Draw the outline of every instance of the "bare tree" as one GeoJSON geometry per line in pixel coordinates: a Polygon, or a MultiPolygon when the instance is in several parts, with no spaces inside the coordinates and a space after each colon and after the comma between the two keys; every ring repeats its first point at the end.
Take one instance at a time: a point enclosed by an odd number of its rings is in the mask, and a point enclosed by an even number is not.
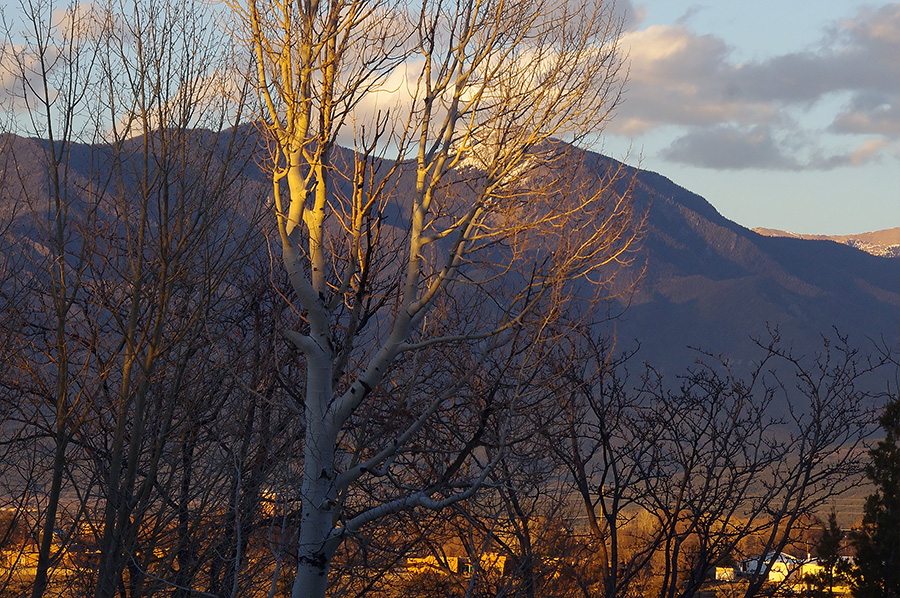
{"type": "MultiPolygon", "coordinates": [[[[772,559],[792,543],[804,520],[832,499],[861,482],[861,447],[872,431],[873,412],[879,395],[868,390],[868,375],[887,363],[885,356],[865,357],[839,337],[826,343],[820,355],[801,359],[780,348],[777,335],[761,346],[762,359],[748,378],[732,376],[726,365],[707,355],[711,365],[700,366],[682,376],[674,389],[651,370],[630,390],[620,362],[611,359],[605,344],[585,344],[594,357],[565,365],[571,390],[554,421],[567,422],[545,432],[550,446],[568,470],[571,483],[583,508],[601,560],[601,589],[606,596],[624,596],[638,583],[644,592],[667,597],[696,595],[713,568],[750,556],[770,555],[772,559]],[[557,441],[568,435],[566,444],[557,441]]],[[[743,590],[746,596],[761,595],[772,560],[753,574],[743,590]]]]}
{"type": "MultiPolygon", "coordinates": [[[[256,147],[245,147],[245,130],[233,127],[240,115],[240,100],[225,95],[230,56],[205,8],[195,4],[151,1],[77,5],[58,10],[49,2],[23,2],[20,31],[9,21],[10,35],[22,41],[12,62],[19,95],[13,132],[29,131],[35,139],[7,136],[5,206],[15,206],[25,223],[16,233],[26,274],[3,286],[4,295],[22,299],[3,306],[3,333],[11,338],[4,355],[3,389],[16,409],[4,428],[4,446],[16,447],[17,487],[27,514],[33,513],[40,546],[31,596],[43,596],[52,580],[54,592],[139,596],[174,587],[180,591],[209,582],[202,555],[225,539],[211,529],[218,514],[258,503],[273,465],[252,474],[252,488],[241,475],[253,456],[221,449],[233,438],[260,445],[258,418],[243,421],[248,395],[272,386],[271,363],[248,374],[245,349],[227,343],[253,316],[248,296],[230,279],[249,277],[248,257],[264,258],[265,276],[251,281],[269,287],[265,235],[256,231],[259,203],[244,173],[256,147]],[[58,582],[71,573],[72,548],[83,539],[98,550],[99,561],[84,568],[80,586],[63,589],[58,582]],[[228,482],[243,479],[244,503],[236,506],[228,482]],[[214,426],[221,411],[243,424],[214,426]]],[[[235,555],[230,575],[236,581],[247,560],[235,555]]],[[[261,425],[285,426],[276,413],[261,425]]],[[[241,522],[259,522],[259,514],[251,510],[241,522]]],[[[247,540],[233,539],[239,553],[247,540]]],[[[275,399],[268,412],[280,410],[275,399]]]]}
{"type": "MultiPolygon", "coordinates": [[[[73,145],[81,132],[76,117],[86,102],[84,92],[90,85],[94,73],[92,61],[87,58],[97,43],[77,34],[74,12],[55,27],[49,26],[53,6],[40,2],[23,2],[23,29],[14,32],[24,39],[24,48],[13,48],[10,41],[2,53],[15,59],[6,63],[17,83],[14,87],[15,99],[13,107],[24,110],[24,120],[42,141],[31,143],[10,138],[5,147],[6,179],[12,179],[5,203],[30,216],[30,232],[36,233],[32,247],[22,246],[24,256],[32,256],[45,276],[39,277],[32,268],[27,271],[29,292],[19,307],[19,327],[36,329],[38,341],[32,346],[34,336],[26,332],[10,344],[19,351],[9,354],[5,361],[11,366],[7,387],[25,399],[19,421],[31,423],[46,434],[48,455],[36,450],[38,468],[42,465],[51,473],[45,487],[33,474],[36,469],[26,468],[23,482],[37,512],[39,550],[32,596],[41,596],[46,589],[49,569],[62,555],[52,548],[57,525],[64,480],[77,459],[67,450],[83,418],[73,408],[83,397],[84,356],[91,351],[79,351],[70,319],[79,293],[84,289],[83,272],[93,250],[91,239],[79,239],[76,229],[89,230],[96,224],[97,197],[86,196],[84,208],[78,215],[70,211],[73,193],[69,178],[73,145]],[[47,171],[44,178],[29,170],[29,178],[11,175],[22,164],[41,163],[47,171]],[[71,35],[57,33],[66,29],[71,35]],[[26,397],[37,397],[37,403],[26,397]]],[[[7,28],[8,38],[14,33],[7,28]]]]}
{"type": "Polygon", "coordinates": [[[466,384],[487,353],[508,342],[519,323],[539,312],[537,305],[564,299],[550,291],[560,281],[581,278],[620,259],[635,236],[630,200],[609,180],[593,188],[564,188],[563,183],[579,161],[559,139],[576,142],[598,135],[618,100],[622,83],[617,40],[621,29],[609,3],[459,1],[408,3],[338,1],[231,1],[241,36],[254,56],[261,117],[270,142],[272,190],[284,264],[293,287],[297,324],[284,331],[304,356],[306,362],[304,472],[298,566],[293,595],[324,596],[330,563],[338,545],[365,525],[395,511],[423,507],[438,509],[472,495],[490,469],[462,467],[479,443],[478,436],[453,439],[428,482],[415,486],[401,484],[370,508],[348,509],[348,497],[367,477],[390,477],[419,438],[445,417],[448,404],[463,409],[452,418],[463,422],[466,384]],[[442,372],[440,393],[404,388],[405,406],[393,396],[410,374],[424,375],[419,354],[449,342],[473,356],[465,367],[442,372]],[[407,411],[409,418],[394,417],[395,429],[363,446],[346,448],[340,438],[350,421],[373,405],[407,411]],[[338,149],[338,142],[353,143],[353,153],[338,149]]]}

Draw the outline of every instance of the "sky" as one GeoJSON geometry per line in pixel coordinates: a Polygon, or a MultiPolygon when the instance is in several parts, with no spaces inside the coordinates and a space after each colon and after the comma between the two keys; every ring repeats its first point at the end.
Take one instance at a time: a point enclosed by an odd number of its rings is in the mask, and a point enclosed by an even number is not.
{"type": "Polygon", "coordinates": [[[726,217],[745,226],[776,228],[799,233],[850,234],[900,226],[900,4],[851,0],[738,0],[698,2],[687,0],[618,0],[616,8],[627,16],[622,44],[629,54],[629,75],[624,101],[607,128],[602,151],[661,174],[706,198],[726,217]]]}
{"type": "MultiPolygon", "coordinates": [[[[799,233],[848,234],[900,227],[900,4],[872,0],[616,0],[616,10],[626,18],[621,44],[628,55],[629,74],[623,101],[606,129],[600,151],[640,167],[660,173],[710,201],[724,216],[745,226],[776,228],[799,233]]],[[[0,0],[0,11],[16,11],[17,0],[0,0]]]]}

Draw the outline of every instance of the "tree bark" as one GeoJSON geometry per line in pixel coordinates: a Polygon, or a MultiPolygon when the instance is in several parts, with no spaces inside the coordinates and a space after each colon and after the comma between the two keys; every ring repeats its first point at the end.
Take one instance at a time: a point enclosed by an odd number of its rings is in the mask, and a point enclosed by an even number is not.
{"type": "Polygon", "coordinates": [[[334,458],[337,432],[325,416],[332,393],[332,365],[328,351],[307,351],[307,386],[306,405],[307,439],[304,448],[304,466],[301,499],[302,503],[301,524],[299,536],[297,575],[292,590],[292,598],[323,598],[327,592],[330,563],[339,541],[333,535],[336,496],[334,458]],[[316,428],[314,433],[309,432],[311,426],[316,428]]]}

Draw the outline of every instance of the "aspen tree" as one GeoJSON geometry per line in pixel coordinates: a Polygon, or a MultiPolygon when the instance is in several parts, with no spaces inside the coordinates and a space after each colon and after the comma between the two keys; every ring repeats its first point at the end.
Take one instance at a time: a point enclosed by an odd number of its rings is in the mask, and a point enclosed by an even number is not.
{"type": "Polygon", "coordinates": [[[583,154],[570,151],[572,143],[596,140],[620,98],[622,60],[617,44],[622,27],[609,2],[469,0],[406,2],[346,0],[233,0],[237,32],[253,56],[261,120],[269,142],[273,207],[279,230],[283,265],[290,277],[297,325],[283,332],[305,356],[305,431],[298,565],[293,597],[326,595],[330,564],[338,547],[367,524],[396,512],[418,508],[438,509],[471,496],[483,482],[497,454],[471,469],[473,453],[483,451],[475,424],[467,440],[445,448],[444,470],[416,487],[400,483],[379,502],[350,510],[347,500],[356,485],[373,478],[392,479],[405,454],[461,395],[487,354],[509,342],[528,318],[550,317],[571,291],[564,283],[590,277],[607,281],[606,267],[623,261],[636,234],[629,193],[614,174],[590,187],[571,185],[583,154]],[[343,443],[343,432],[354,416],[394,400],[392,370],[441,345],[451,345],[472,354],[470,372],[444,379],[442,392],[410,391],[391,432],[350,449],[343,443]]]}

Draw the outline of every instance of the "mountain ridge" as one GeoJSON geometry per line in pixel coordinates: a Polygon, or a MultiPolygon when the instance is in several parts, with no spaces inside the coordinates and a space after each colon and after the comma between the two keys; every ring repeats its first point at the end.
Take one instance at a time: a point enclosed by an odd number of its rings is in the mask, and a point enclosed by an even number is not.
{"type": "Polygon", "coordinates": [[[753,231],[764,236],[796,238],[807,240],[824,240],[847,245],[876,256],[894,258],[900,257],[900,227],[847,235],[836,235],[802,234],[776,229],[764,228],[754,228],[753,231]]]}
{"type": "Polygon", "coordinates": [[[637,179],[635,202],[649,208],[642,257],[647,262],[646,275],[621,317],[613,325],[613,333],[622,348],[640,347],[638,358],[671,373],[682,372],[706,352],[722,355],[739,368],[748,369],[760,351],[754,338],[763,343],[774,332],[799,354],[811,356],[822,349],[823,339],[839,334],[866,351],[877,351],[882,345],[895,346],[900,338],[900,321],[896,316],[900,301],[900,260],[886,259],[828,240],[765,236],[725,218],[707,201],[660,174],[632,169],[637,179]]]}
{"type": "MultiPolygon", "coordinates": [[[[646,214],[642,244],[633,257],[643,275],[633,292],[619,300],[614,317],[596,331],[616,338],[617,347],[626,350],[641,347],[636,357],[666,372],[681,373],[704,354],[695,349],[727,357],[731,363],[748,368],[760,352],[754,340],[764,341],[775,329],[784,343],[802,354],[811,355],[822,348],[822,337],[839,333],[866,350],[875,350],[877,345],[897,345],[900,338],[900,260],[878,257],[826,236],[811,238],[788,234],[762,234],[725,218],[704,198],[659,173],[638,169],[588,150],[577,150],[584,159],[584,175],[602,181],[616,171],[632,182],[636,214],[646,214]]],[[[39,152],[40,140],[17,138],[23,153],[18,173],[38,183],[46,175],[29,155],[39,152]]],[[[251,158],[240,175],[259,189],[266,188],[263,173],[251,158]]],[[[852,235],[853,239],[874,241],[884,238],[877,230],[872,236],[852,235]]],[[[84,156],[77,156],[73,166],[81,169],[84,156]]],[[[402,220],[400,213],[388,217],[397,220],[402,220]]]]}

